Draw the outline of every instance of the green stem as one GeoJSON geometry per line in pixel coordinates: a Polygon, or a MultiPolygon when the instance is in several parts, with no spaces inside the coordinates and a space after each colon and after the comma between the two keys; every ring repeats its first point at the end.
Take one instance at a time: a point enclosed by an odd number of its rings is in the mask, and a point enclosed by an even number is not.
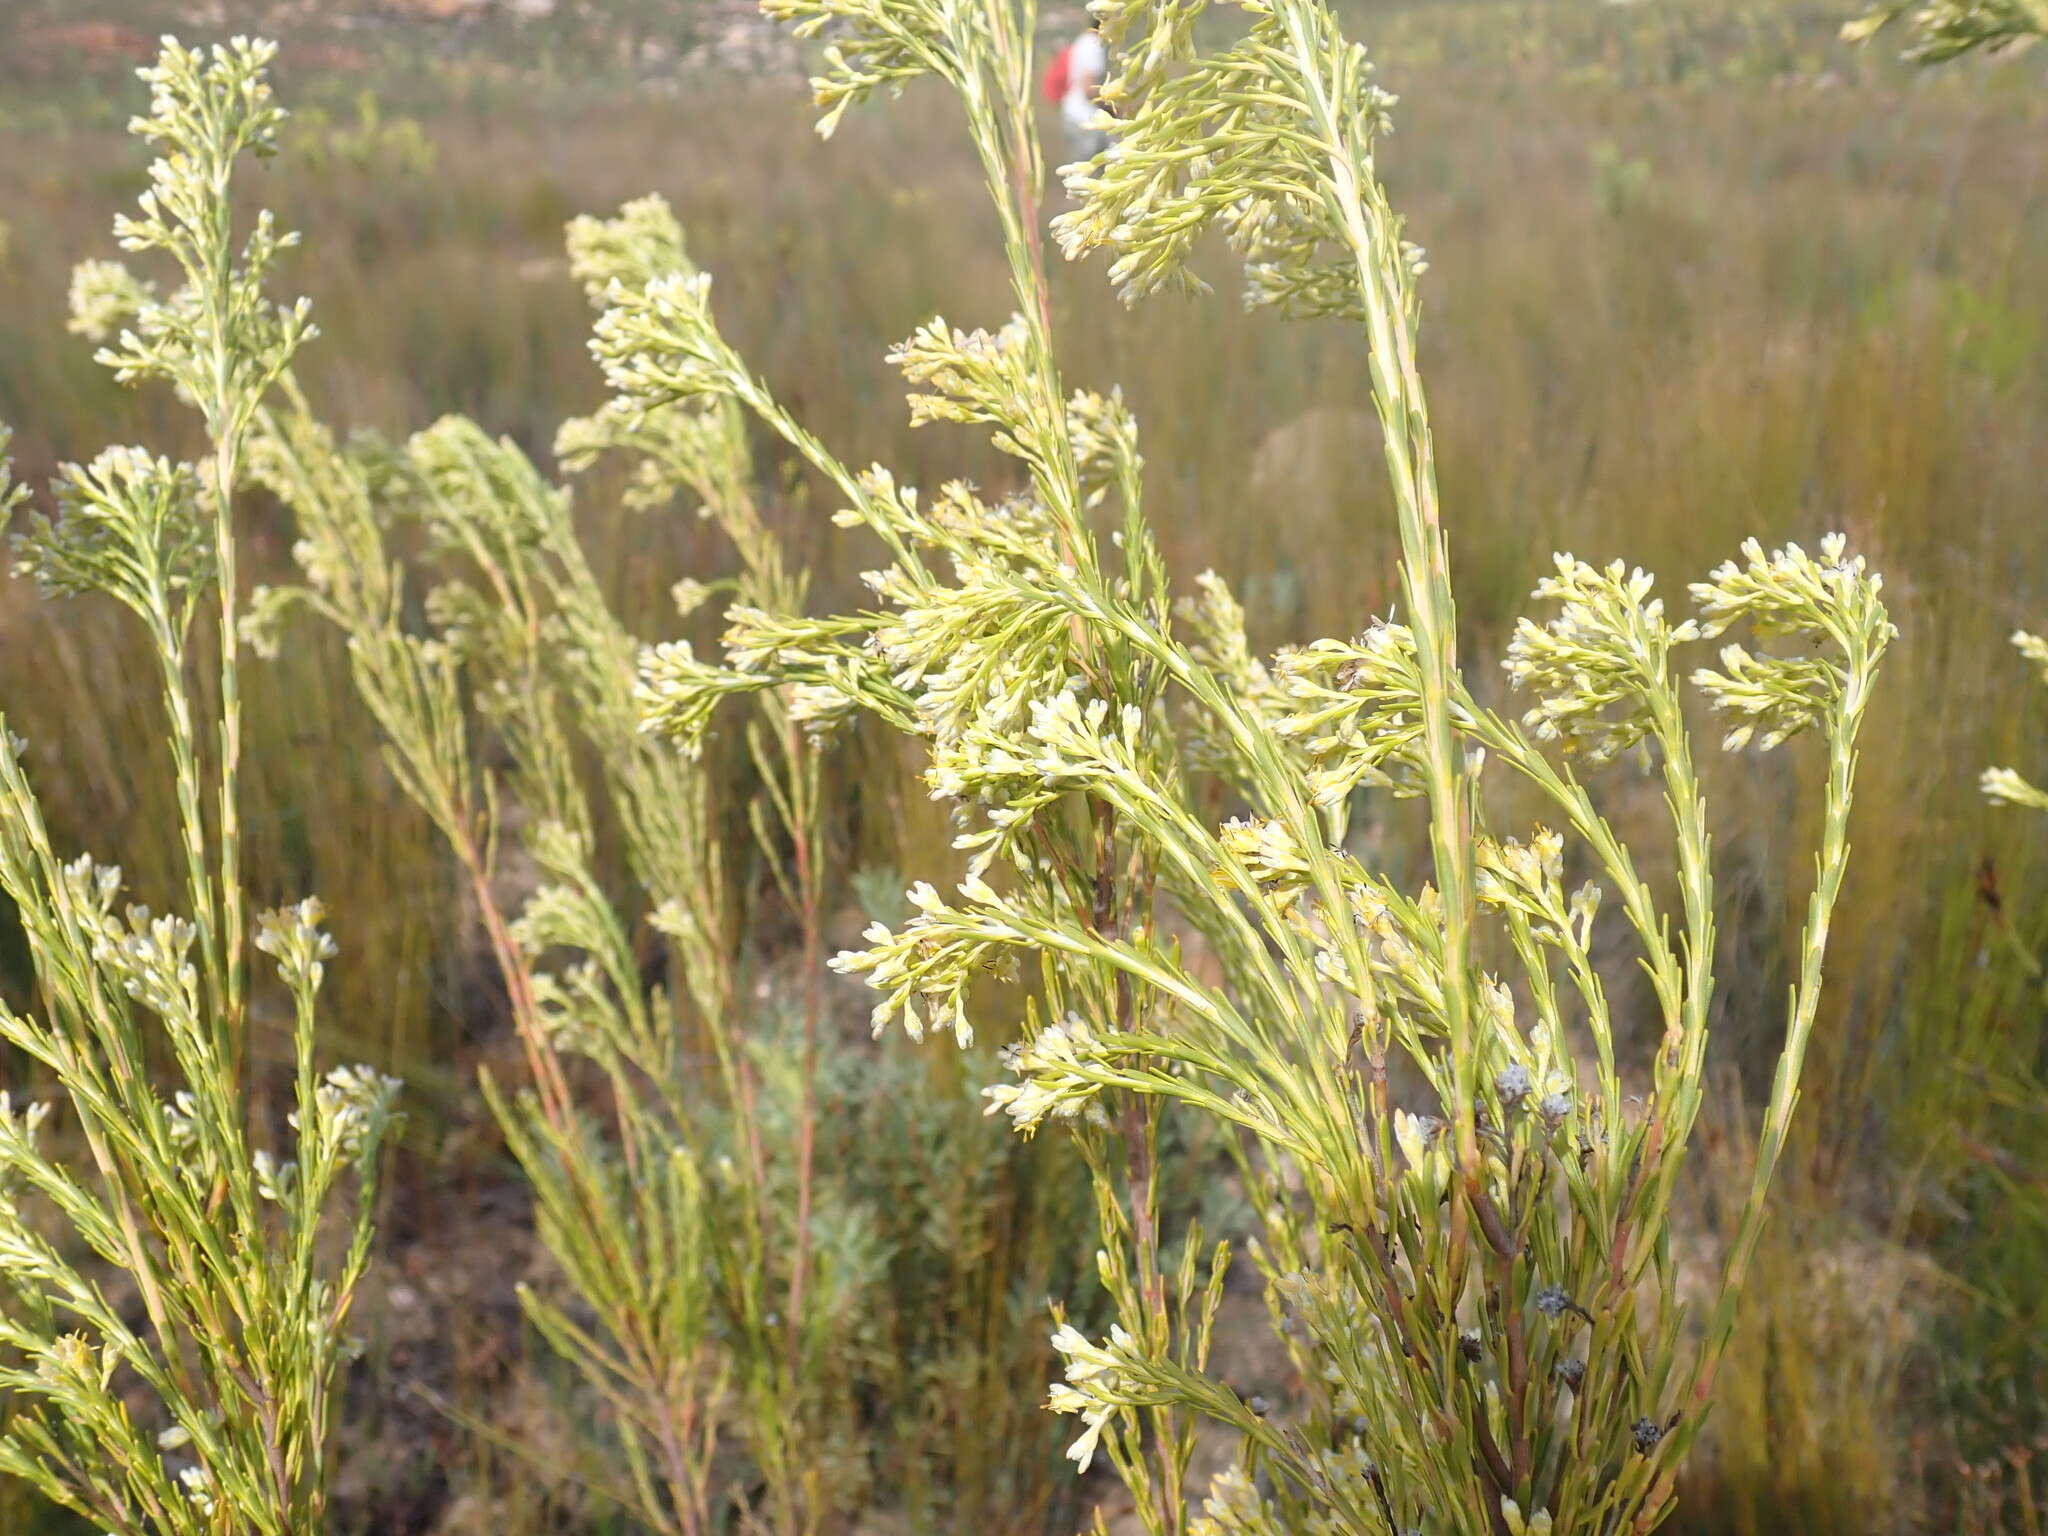
{"type": "Polygon", "coordinates": [[[1456,621],[1423,386],[1415,359],[1411,299],[1389,211],[1373,177],[1360,125],[1342,115],[1330,96],[1310,18],[1318,11],[1305,0],[1288,0],[1285,21],[1327,159],[1328,194],[1359,273],[1358,291],[1364,303],[1374,395],[1398,512],[1403,574],[1423,691],[1424,759],[1431,813],[1431,845],[1445,927],[1445,1014],[1459,1090],[1450,1108],[1456,1128],[1459,1164],[1470,1191],[1481,1169],[1475,1117],[1477,1054],[1472,1037],[1471,934],[1475,911],[1469,772],[1465,766],[1452,709],[1452,692],[1458,685],[1456,621]]]}
{"type": "MultiPolygon", "coordinates": [[[[1874,647],[1858,635],[1841,636],[1849,655],[1839,711],[1828,734],[1828,777],[1825,791],[1822,845],[1802,939],[1800,973],[1792,995],[1787,1033],[1764,1118],[1756,1163],[1691,1384],[1688,1421],[1678,1439],[1681,1446],[1689,1444],[1710,1401],[1714,1379],[1733,1334],[1739,1296],[1764,1224],[1768,1192],[1787,1141],[1807,1045],[1816,1019],[1831,918],[1838,899],[1850,852],[1847,832],[1857,759],[1856,745],[1882,640],[1874,647]]],[[[1658,1490],[1667,1491],[1679,1459],[1673,1455],[1659,1481],[1658,1490]]],[[[1653,1510],[1663,1501],[1655,1490],[1646,1507],[1653,1510]]]]}

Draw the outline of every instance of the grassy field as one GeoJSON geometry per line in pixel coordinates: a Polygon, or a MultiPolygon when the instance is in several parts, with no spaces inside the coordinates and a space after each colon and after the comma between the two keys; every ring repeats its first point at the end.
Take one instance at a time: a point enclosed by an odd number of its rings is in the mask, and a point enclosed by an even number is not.
{"type": "MultiPolygon", "coordinates": [[[[2048,619],[2048,82],[2033,56],[1918,76],[1831,42],[1836,16],[1809,6],[1439,2],[1354,10],[1401,104],[1384,171],[1431,263],[1423,341],[1468,654],[1493,656],[1553,550],[1641,561],[1669,588],[1702,575],[1746,537],[1807,540],[1843,528],[1887,575],[1902,637],[1868,732],[1851,880],[1793,1168],[1768,1236],[1739,1352],[1678,1528],[1729,1533],[2039,1530],[2040,1373],[2048,1369],[2048,1153],[2042,1000],[2016,953],[2048,939],[2048,862],[2036,827],[1979,799],[1980,766],[2048,762],[2048,717],[2006,635],[2048,619]]],[[[602,397],[560,242],[566,219],[660,190],[688,226],[726,332],[836,449],[921,482],[1005,472],[940,429],[911,433],[882,350],[929,316],[994,323],[1006,296],[973,166],[935,95],[855,118],[822,148],[788,84],[702,73],[661,91],[619,72],[471,53],[283,69],[301,149],[263,172],[263,196],[307,242],[288,273],[323,329],[302,375],[330,420],[398,434],[461,411],[546,459],[556,423],[602,397]],[[382,102],[381,132],[351,135],[366,87],[382,102]]],[[[530,1250],[520,1197],[473,1087],[475,1067],[509,1052],[499,1001],[432,832],[390,779],[333,644],[308,640],[253,677],[252,878],[277,900],[317,887],[337,917],[339,1053],[360,1053],[408,1080],[411,1123],[384,1221],[388,1249],[343,1481],[347,1532],[600,1532],[616,1524],[556,1473],[586,1456],[503,1283],[530,1250]]],[[[1244,316],[1227,297],[1125,312],[1084,268],[1059,275],[1059,322],[1077,383],[1121,383],[1144,426],[1154,516],[1172,569],[1226,573],[1261,645],[1358,628],[1393,601],[1394,534],[1353,337],[1244,316]]],[[[108,441],[176,442],[192,428],[168,398],[121,392],[62,322],[70,265],[108,252],[107,220],[140,186],[141,154],[113,123],[130,90],[112,73],[0,84],[0,403],[28,483],[108,441]]],[[[22,581],[0,590],[0,689],[67,843],[124,847],[143,896],[176,887],[175,816],[141,765],[158,749],[141,654],[97,607],[44,605],[22,581]]],[[[1726,1076],[1689,1198],[1710,1234],[1761,1098],[1808,873],[1786,851],[1811,845],[1791,763],[1711,763],[1728,897],[1716,1047],[1726,1076]]],[[[665,594],[679,575],[715,576],[730,558],[687,514],[625,512],[601,473],[578,486],[579,513],[621,610],[650,639],[677,629],[665,594]]],[[[930,865],[940,824],[881,743],[842,775],[840,936],[893,870],[930,865]]],[[[852,590],[862,552],[827,526],[828,493],[763,450],[771,518],[832,593],[852,590]]],[[[1030,1454],[982,1495],[1015,1531],[1073,1527],[1076,1501],[1051,1432],[1004,1404],[1030,1454]]],[[[256,581],[288,571],[284,518],[253,508],[256,581]]],[[[1020,1347],[1020,1380],[962,1386],[1030,1406],[1044,1365],[1020,1347]]],[[[785,929],[765,901],[751,942],[768,977],[785,929]]],[[[0,1531],[36,1531],[38,1517],[0,1487],[0,1531]]],[[[890,1045],[887,1070],[919,1077],[952,1069],[890,1045]]],[[[870,1528],[926,1528],[883,1497],[870,1528]]],[[[925,1476],[971,1476],[928,1445],[925,1476]]],[[[848,1055],[870,1051],[847,991],[848,1055]]]]}

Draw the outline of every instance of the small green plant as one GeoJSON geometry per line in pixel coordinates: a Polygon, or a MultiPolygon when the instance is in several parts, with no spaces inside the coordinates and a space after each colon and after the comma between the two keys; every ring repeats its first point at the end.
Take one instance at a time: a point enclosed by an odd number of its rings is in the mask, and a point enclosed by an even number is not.
{"type": "Polygon", "coordinates": [[[1071,1126],[1095,1170],[1114,1329],[1100,1342],[1065,1324],[1051,1407],[1082,1420],[1074,1461],[1109,1457],[1149,1532],[1645,1532],[1671,1511],[1677,1474],[1705,1419],[1795,1102],[1845,861],[1858,732],[1891,631],[1876,578],[1831,535],[1816,554],[1753,544],[1693,589],[1698,618],[1669,620],[1646,574],[1564,558],[1537,590],[1555,616],[1519,626],[1506,666],[1532,704],[1519,724],[1486,705],[1463,671],[1416,341],[1421,260],[1380,191],[1373,155],[1392,103],[1317,0],[1250,0],[1235,43],[1197,42],[1198,3],[1096,5],[1113,53],[1101,157],[1065,170],[1074,205],[1053,227],[1069,257],[1104,252],[1125,298],[1201,290],[1188,259],[1213,228],[1245,257],[1251,303],[1363,331],[1400,529],[1404,620],[1255,660],[1228,590],[1212,576],[1176,604],[1147,528],[1136,425],[1116,394],[1067,393],[1056,362],[1037,223],[1043,172],[1029,110],[1033,9],[1021,0],[769,0],[766,10],[833,40],[815,88],[826,131],[877,90],[934,74],[958,93],[995,204],[1019,313],[995,334],[930,322],[897,349],[915,422],[985,425],[1022,474],[1007,492],[954,482],[922,495],[879,467],[856,474],[796,422],[718,332],[702,274],[612,293],[596,344],[627,420],[689,401],[742,404],[829,481],[886,552],[869,610],[810,620],[732,608],[722,663],[672,644],[647,653],[642,692],[647,724],[694,751],[724,699],[785,690],[820,724],[865,713],[926,743],[931,793],[957,807],[967,871],[953,898],[919,882],[910,919],[834,962],[881,992],[874,1023],[972,1038],[977,984],[1035,968],[1031,1017],[990,1102],[1023,1131],[1071,1126]],[[1771,646],[1729,645],[1691,680],[1730,720],[1729,749],[1818,734],[1827,766],[1816,878],[1752,1182],[1705,1303],[1682,1302],[1671,1198],[1703,1100],[1715,961],[1712,853],[1680,688],[1679,649],[1746,625],[1771,646]],[[1156,1197],[1159,1114],[1171,1103],[1230,1130],[1261,1222],[1252,1250],[1300,1390],[1286,1410],[1241,1396],[1207,1367],[1227,1253],[1187,1232],[1172,1263],[1156,1197]],[[1654,765],[1668,800],[1679,909],[1670,917],[1581,775],[1626,752],[1654,765]],[[1658,1022],[1646,1063],[1626,1062],[1595,934],[1605,886],[1647,973],[1658,1022]],[[1413,887],[1370,868],[1346,837],[1356,803],[1387,817],[1422,801],[1431,872],[1413,887]],[[1197,1513],[1183,1488],[1198,1419],[1235,1431],[1242,1453],[1197,1513]],[[1489,769],[1532,789],[1566,830],[1509,838],[1487,812],[1489,769]],[[1224,779],[1246,811],[1218,829],[1198,812],[1192,784],[1224,779]]]}
{"type": "Polygon", "coordinates": [[[1643,207],[1651,192],[1653,183],[1653,169],[1645,158],[1625,156],[1613,141],[1601,141],[1589,151],[1589,175],[1595,202],[1609,218],[1621,218],[1643,207]]]}
{"type": "Polygon", "coordinates": [[[435,167],[435,149],[418,120],[406,115],[386,116],[374,91],[365,88],[356,95],[354,122],[347,122],[318,107],[296,112],[289,151],[296,161],[315,171],[334,165],[412,177],[430,177],[435,167]]]}
{"type": "MultiPolygon", "coordinates": [[[[264,78],[271,48],[240,40],[205,55],[168,43],[150,70],[151,104],[134,131],[159,149],[138,214],[115,222],[124,249],[169,256],[180,283],[167,297],[107,263],[84,272],[81,329],[96,335],[117,308],[128,324],[99,356],[125,381],[165,380],[202,413],[212,454],[196,466],[122,447],[61,472],[54,516],[34,513],[16,539],[18,566],[51,595],[111,595],[143,623],[156,655],[180,810],[189,915],[120,907],[121,871],[87,856],[65,861],[53,848],[27,774],[27,745],[0,735],[0,885],[17,908],[41,993],[37,1012],[0,1009],[0,1035],[50,1078],[74,1117],[81,1168],[40,1147],[53,1107],[0,1098],[0,1379],[7,1410],[0,1468],[116,1536],[303,1536],[324,1526],[332,1418],[356,1289],[369,1259],[374,1175],[397,1084],[364,1067],[317,1070],[317,994],[334,949],[315,899],[258,918],[253,943],[274,961],[289,1006],[295,1068],[291,1112],[281,1127],[250,1114],[246,1060],[251,1008],[245,892],[239,854],[240,713],[234,501],[245,478],[247,438],[262,397],[312,331],[304,306],[277,307],[262,284],[292,239],[262,213],[238,247],[229,194],[238,161],[269,150],[282,117],[264,78]],[[201,684],[191,635],[211,595],[219,617],[218,672],[201,684]]],[[[19,502],[0,463],[0,506],[19,502]]]]}

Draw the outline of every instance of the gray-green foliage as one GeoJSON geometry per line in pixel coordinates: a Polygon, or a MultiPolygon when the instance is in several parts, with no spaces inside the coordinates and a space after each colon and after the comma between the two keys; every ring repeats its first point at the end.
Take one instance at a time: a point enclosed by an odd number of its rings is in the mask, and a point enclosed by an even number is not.
{"type": "Polygon", "coordinates": [[[274,306],[262,284],[290,240],[263,213],[238,245],[229,193],[239,159],[268,150],[281,117],[264,78],[271,49],[240,40],[204,55],[169,43],[150,70],[151,106],[133,130],[160,150],[137,215],[116,221],[124,248],[171,258],[178,283],[166,296],[107,262],[83,273],[81,331],[123,327],[99,356],[125,381],[166,381],[202,414],[212,451],[204,464],[183,464],[124,446],[60,473],[54,516],[36,512],[16,538],[18,565],[52,595],[108,594],[138,616],[157,654],[186,855],[187,915],[122,906],[119,868],[54,851],[28,777],[26,745],[8,735],[0,749],[0,885],[18,909],[39,987],[37,1010],[0,1009],[0,1034],[55,1085],[62,1105],[0,1103],[0,1387],[8,1407],[0,1466],[117,1536],[275,1536],[319,1530],[325,1516],[328,1436],[357,1284],[369,1260],[372,1183],[397,1084],[364,1067],[319,1071],[314,1056],[319,985],[336,950],[314,899],[259,918],[253,944],[272,959],[290,1015],[295,1073],[285,1125],[252,1117],[243,1066],[250,1005],[238,836],[239,720],[233,498],[243,479],[245,440],[262,396],[311,333],[304,306],[274,306]],[[193,676],[192,627],[210,593],[222,624],[218,673],[204,684],[193,676]]]}
{"type": "Polygon", "coordinates": [[[1230,595],[1213,577],[1177,606],[1145,526],[1136,427],[1115,395],[1069,394],[1059,375],[1036,230],[1042,178],[1028,119],[1032,9],[1020,0],[773,0],[768,8],[832,39],[816,89],[826,128],[879,87],[934,74],[959,93],[998,214],[1020,313],[995,333],[931,322],[896,350],[915,421],[983,425],[1020,467],[1015,489],[914,491],[879,466],[856,474],[796,423],[718,333],[702,275],[616,298],[596,344],[627,421],[690,401],[741,404],[839,490],[842,524],[869,529],[886,549],[867,610],[808,621],[732,608],[722,662],[660,646],[642,664],[646,723],[694,750],[723,700],[783,688],[821,722],[866,713],[925,742],[932,795],[955,805],[968,872],[954,895],[914,886],[911,919],[834,962],[881,992],[874,1022],[970,1037],[984,979],[1031,976],[1031,1019],[990,1102],[1024,1131],[1071,1126],[1095,1169],[1115,1327],[1101,1343],[1064,1324],[1051,1407],[1083,1421],[1075,1461],[1109,1456],[1150,1532],[1648,1530],[1671,1510],[1677,1471],[1703,1425],[1796,1097],[1845,858],[1857,735],[1890,630],[1876,578],[1831,535],[1817,553],[1752,545],[1692,589],[1697,618],[1668,618],[1646,574],[1559,557],[1506,661],[1530,705],[1520,722],[1489,708],[1466,681],[1416,343],[1422,262],[1380,189],[1374,155],[1392,103],[1320,0],[1247,0],[1237,38],[1212,46],[1196,0],[1098,0],[1113,59],[1101,157],[1065,170],[1073,207],[1053,227],[1070,257],[1102,252],[1126,297],[1200,289],[1187,263],[1211,228],[1244,256],[1252,303],[1356,326],[1366,344],[1400,535],[1403,620],[1253,661],[1230,595]],[[1689,680],[1729,720],[1728,749],[1817,735],[1826,767],[1816,878],[1755,1168],[1717,1279],[1683,1300],[1672,1195],[1703,1100],[1716,962],[1712,854],[1682,694],[1686,646],[1747,628],[1689,680]],[[1167,1262],[1156,1196],[1158,1114],[1171,1103],[1233,1130],[1261,1222],[1252,1250],[1300,1390],[1288,1413],[1247,1401],[1207,1368],[1225,1250],[1167,1262]],[[1678,891],[1672,912],[1602,811],[1592,771],[1627,752],[1662,777],[1678,891]],[[1419,886],[1372,870],[1345,835],[1355,804],[1391,818],[1419,799],[1432,870],[1419,886]],[[1636,1062],[1608,1004],[1607,956],[1622,946],[1648,974],[1657,1025],[1636,1062]],[[1243,1451],[1198,1514],[1183,1491],[1197,1417],[1236,1431],[1243,1451]],[[1505,776],[1538,797],[1563,829],[1512,837],[1488,815],[1488,786],[1505,776]],[[1219,829],[1197,809],[1197,777],[1221,771],[1246,813],[1219,829]]]}

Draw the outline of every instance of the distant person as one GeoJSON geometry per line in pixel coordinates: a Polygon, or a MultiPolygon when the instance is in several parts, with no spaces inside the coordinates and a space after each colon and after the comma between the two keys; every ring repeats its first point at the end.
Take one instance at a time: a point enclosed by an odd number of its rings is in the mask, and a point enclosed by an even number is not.
{"type": "Polygon", "coordinates": [[[1089,159],[1106,147],[1109,136],[1094,125],[1099,109],[1097,99],[1107,72],[1106,47],[1099,31],[1092,24],[1058,53],[1048,67],[1042,86],[1047,100],[1058,102],[1065,130],[1070,161],[1089,159]]]}

